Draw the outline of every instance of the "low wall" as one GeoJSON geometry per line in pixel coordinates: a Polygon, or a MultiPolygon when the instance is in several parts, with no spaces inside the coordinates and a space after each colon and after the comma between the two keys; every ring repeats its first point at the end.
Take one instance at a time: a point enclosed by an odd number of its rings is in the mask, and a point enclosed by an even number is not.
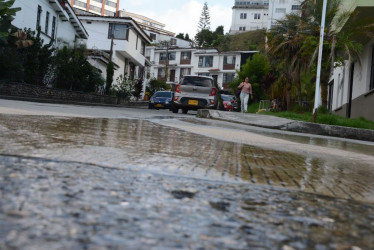
{"type": "Polygon", "coordinates": [[[6,96],[17,97],[36,98],[41,99],[58,101],[67,102],[95,103],[102,104],[106,104],[117,105],[117,97],[97,95],[74,91],[63,90],[61,89],[49,88],[42,86],[33,85],[21,83],[0,82],[0,95],[6,96]]]}

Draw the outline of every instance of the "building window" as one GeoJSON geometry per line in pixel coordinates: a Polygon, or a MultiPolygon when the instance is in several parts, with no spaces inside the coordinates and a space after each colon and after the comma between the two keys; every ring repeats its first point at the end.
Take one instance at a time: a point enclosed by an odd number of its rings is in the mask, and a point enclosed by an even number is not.
{"type": "Polygon", "coordinates": [[[38,30],[40,28],[40,24],[42,12],[42,8],[39,4],[38,6],[37,18],[37,22],[36,29],[38,30]]]}
{"type": "Polygon", "coordinates": [[[110,23],[109,26],[108,39],[114,38],[112,39],[127,40],[128,38],[128,25],[122,24],[118,24],[110,23]]]}
{"type": "Polygon", "coordinates": [[[102,10],[102,8],[97,7],[93,5],[90,5],[90,10],[92,10],[93,11],[101,14],[102,10]]]}
{"type": "Polygon", "coordinates": [[[244,25],[243,27],[239,27],[239,31],[245,31],[246,29],[246,27],[244,25]]]}
{"type": "Polygon", "coordinates": [[[145,46],[146,48],[145,43],[144,41],[141,41],[141,46],[140,53],[143,55],[145,55],[145,46]]]}
{"type": "Polygon", "coordinates": [[[116,8],[117,7],[117,3],[116,2],[112,2],[108,0],[106,0],[105,3],[107,5],[111,7],[116,8]]]}
{"type": "Polygon", "coordinates": [[[301,5],[292,5],[292,10],[301,10],[301,5]]]}
{"type": "Polygon", "coordinates": [[[171,52],[173,53],[169,53],[169,60],[174,61],[172,60],[176,60],[176,52],[171,52]]]}
{"type": "Polygon", "coordinates": [[[150,37],[152,41],[156,40],[156,34],[152,33],[150,33],[150,37]]]}
{"type": "Polygon", "coordinates": [[[138,45],[139,37],[137,34],[136,45],[136,51],[138,49],[138,45]]]}
{"type": "Polygon", "coordinates": [[[111,11],[105,10],[104,13],[105,16],[116,16],[116,13],[111,11]]]}
{"type": "Polygon", "coordinates": [[[45,27],[45,34],[47,34],[48,36],[49,24],[49,18],[50,14],[47,10],[46,14],[45,27]]]}
{"type": "Polygon", "coordinates": [[[181,54],[181,58],[184,60],[190,60],[191,58],[191,52],[189,51],[187,52],[182,52],[181,54]]]}
{"type": "Polygon", "coordinates": [[[160,53],[160,61],[166,61],[167,60],[167,56],[165,51],[164,53],[160,53]]]}
{"type": "Polygon", "coordinates": [[[256,13],[254,15],[254,19],[257,20],[259,20],[261,15],[262,14],[256,13]]]}
{"type": "Polygon", "coordinates": [[[223,83],[228,83],[233,81],[235,77],[235,74],[233,73],[224,73],[223,76],[223,83]]]}
{"type": "Polygon", "coordinates": [[[241,13],[240,15],[240,19],[247,19],[247,13],[241,13]]]}
{"type": "Polygon", "coordinates": [[[170,45],[175,46],[177,43],[177,39],[171,38],[170,41],[170,45]]]}
{"type": "Polygon", "coordinates": [[[198,67],[212,67],[213,65],[213,56],[200,56],[199,59],[198,67]]]}
{"type": "Polygon", "coordinates": [[[53,16],[52,27],[52,31],[51,36],[54,40],[55,37],[56,25],[56,20],[57,20],[55,16],[53,16]]]}
{"type": "Polygon", "coordinates": [[[286,8],[276,8],[275,13],[286,13],[286,8]]]}
{"type": "Polygon", "coordinates": [[[77,0],[74,0],[74,5],[80,7],[84,8],[85,10],[87,7],[87,3],[82,2],[77,0]]]}
{"type": "Polygon", "coordinates": [[[224,56],[224,64],[227,65],[227,64],[231,65],[235,65],[236,57],[234,56],[224,56]]]}
{"type": "Polygon", "coordinates": [[[370,89],[368,90],[373,90],[374,88],[374,45],[373,47],[372,56],[371,70],[370,85],[370,89]]]}

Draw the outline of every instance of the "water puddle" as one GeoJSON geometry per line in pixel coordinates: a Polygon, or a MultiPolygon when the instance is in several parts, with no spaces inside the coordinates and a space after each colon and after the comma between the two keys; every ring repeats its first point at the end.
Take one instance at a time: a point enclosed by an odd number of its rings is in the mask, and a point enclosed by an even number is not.
{"type": "MultiPolygon", "coordinates": [[[[0,140],[4,143],[0,144],[0,155],[16,155],[45,158],[58,161],[74,161],[94,164],[103,166],[144,171],[153,171],[158,173],[204,179],[235,182],[243,182],[304,191],[337,197],[374,202],[374,166],[364,161],[354,161],[359,154],[343,155],[340,150],[325,148],[331,152],[323,157],[318,157],[318,151],[321,147],[304,147],[294,142],[288,142],[284,146],[283,140],[251,134],[251,140],[246,139],[243,131],[237,135],[239,139],[231,141],[226,138],[236,136],[234,132],[228,134],[228,131],[217,128],[186,126],[171,120],[160,119],[160,123],[155,123],[145,120],[65,118],[58,118],[34,116],[20,116],[0,115],[0,140]],[[203,135],[205,131],[210,131],[207,137],[203,135]],[[268,145],[279,145],[273,148],[268,145]]],[[[261,204],[247,204],[248,210],[261,204]]],[[[216,204],[221,210],[222,204],[216,204]]]]}

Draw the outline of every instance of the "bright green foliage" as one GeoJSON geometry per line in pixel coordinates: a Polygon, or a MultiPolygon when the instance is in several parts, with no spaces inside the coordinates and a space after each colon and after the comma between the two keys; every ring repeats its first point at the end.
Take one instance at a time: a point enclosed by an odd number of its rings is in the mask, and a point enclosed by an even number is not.
{"type": "Polygon", "coordinates": [[[54,66],[55,76],[55,87],[68,90],[88,92],[93,92],[98,86],[103,84],[103,80],[99,74],[98,70],[89,64],[87,60],[87,51],[86,47],[82,46],[76,46],[72,48],[65,47],[57,51],[55,58],[54,66]]]}
{"type": "Polygon", "coordinates": [[[17,14],[15,13],[21,10],[21,8],[11,8],[15,1],[16,0],[0,0],[0,46],[3,45],[7,44],[7,38],[9,35],[9,31],[11,28],[11,23],[14,19],[14,16],[17,14]]]}
{"type": "Polygon", "coordinates": [[[125,75],[126,76],[121,75],[116,79],[117,82],[118,83],[114,85],[112,89],[117,96],[118,98],[123,99],[127,101],[131,100],[130,99],[133,95],[136,89],[136,85],[138,81],[138,80],[131,79],[125,75]]]}
{"type": "Polygon", "coordinates": [[[149,92],[149,95],[152,96],[155,92],[163,90],[170,90],[170,85],[168,85],[165,81],[154,79],[153,79],[149,82],[149,86],[147,86],[146,92],[149,92]]]}
{"type": "Polygon", "coordinates": [[[114,72],[114,65],[112,61],[110,61],[107,65],[107,70],[105,91],[106,94],[109,94],[112,87],[113,78],[114,72]]]}

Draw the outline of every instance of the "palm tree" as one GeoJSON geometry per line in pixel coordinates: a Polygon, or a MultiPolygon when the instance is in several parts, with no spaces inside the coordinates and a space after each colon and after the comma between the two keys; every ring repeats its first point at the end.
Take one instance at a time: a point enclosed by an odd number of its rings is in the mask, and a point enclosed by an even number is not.
{"type": "MultiPolygon", "coordinates": [[[[318,44],[321,22],[323,0],[305,0],[302,5],[302,11],[298,14],[287,15],[284,20],[278,21],[278,25],[268,33],[268,54],[277,61],[284,61],[284,66],[280,74],[287,74],[290,78],[290,84],[297,84],[299,101],[301,90],[300,75],[306,72],[315,69],[319,43],[318,44]]],[[[321,79],[322,105],[327,106],[327,89],[329,80],[335,66],[340,65],[344,65],[346,61],[350,62],[356,60],[361,64],[361,60],[359,54],[363,45],[356,38],[363,35],[370,38],[374,37],[374,18],[368,18],[364,20],[357,19],[358,13],[356,12],[340,11],[342,0],[329,0],[326,14],[324,51],[321,79]],[[346,23],[349,17],[353,21],[346,25],[346,23]]]]}

